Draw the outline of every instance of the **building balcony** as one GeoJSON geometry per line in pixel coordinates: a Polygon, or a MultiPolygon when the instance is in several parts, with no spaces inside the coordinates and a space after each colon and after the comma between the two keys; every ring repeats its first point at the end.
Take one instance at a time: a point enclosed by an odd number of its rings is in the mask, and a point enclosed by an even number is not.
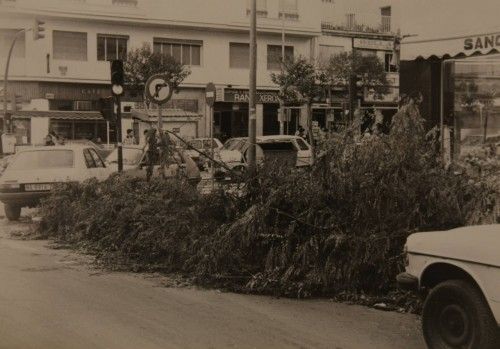
{"type": "Polygon", "coordinates": [[[336,31],[353,32],[379,34],[392,34],[391,27],[391,16],[383,16],[376,14],[347,13],[344,18],[336,18],[332,20],[323,20],[321,23],[322,30],[327,31],[336,31]]]}

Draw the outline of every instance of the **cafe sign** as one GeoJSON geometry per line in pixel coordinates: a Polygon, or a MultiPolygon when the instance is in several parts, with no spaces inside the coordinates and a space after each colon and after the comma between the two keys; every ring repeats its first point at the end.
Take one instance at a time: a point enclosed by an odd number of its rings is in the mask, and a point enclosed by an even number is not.
{"type": "MultiPolygon", "coordinates": [[[[224,102],[243,103],[249,103],[249,90],[239,90],[235,89],[231,90],[226,88],[224,91],[224,102]]],[[[279,104],[278,92],[276,91],[257,91],[256,96],[256,104],[279,104]]]]}

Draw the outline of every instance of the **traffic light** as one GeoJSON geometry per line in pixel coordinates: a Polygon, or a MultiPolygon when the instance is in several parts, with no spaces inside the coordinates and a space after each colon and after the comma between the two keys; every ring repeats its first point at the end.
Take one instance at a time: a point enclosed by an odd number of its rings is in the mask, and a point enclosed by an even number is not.
{"type": "Polygon", "coordinates": [[[114,123],[116,120],[115,115],[113,110],[114,106],[113,97],[109,96],[111,97],[99,98],[97,105],[98,103],[98,109],[105,120],[114,123]]]}
{"type": "Polygon", "coordinates": [[[36,40],[45,38],[45,26],[44,28],[45,22],[38,19],[35,19],[35,22],[33,30],[33,39],[36,40]]]}
{"type": "Polygon", "coordinates": [[[119,60],[113,60],[111,63],[111,78],[112,90],[115,95],[120,95],[123,93],[124,77],[123,65],[123,61],[119,60]]]}

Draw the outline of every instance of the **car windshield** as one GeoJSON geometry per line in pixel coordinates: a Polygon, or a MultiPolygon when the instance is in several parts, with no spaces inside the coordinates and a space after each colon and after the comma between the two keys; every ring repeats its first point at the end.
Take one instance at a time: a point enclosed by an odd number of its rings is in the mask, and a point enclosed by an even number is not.
{"type": "Polygon", "coordinates": [[[9,166],[9,170],[28,170],[45,169],[68,168],[72,168],[74,165],[74,154],[73,150],[53,149],[55,150],[43,150],[20,152],[9,166]]]}
{"type": "Polygon", "coordinates": [[[241,139],[231,139],[233,140],[229,140],[224,144],[223,149],[228,150],[236,150],[240,151],[244,148],[245,142],[245,140],[241,139]]]}
{"type": "MultiPolygon", "coordinates": [[[[143,154],[143,150],[138,148],[123,148],[123,164],[131,166],[139,164],[143,154]]],[[[107,157],[107,162],[112,163],[117,163],[118,161],[118,150],[114,149],[112,153],[107,157]]]]}

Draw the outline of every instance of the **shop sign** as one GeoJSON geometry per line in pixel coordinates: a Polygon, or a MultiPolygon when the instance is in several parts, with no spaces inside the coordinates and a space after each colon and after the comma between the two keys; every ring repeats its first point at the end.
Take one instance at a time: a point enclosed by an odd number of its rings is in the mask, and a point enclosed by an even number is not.
{"type": "Polygon", "coordinates": [[[389,87],[389,92],[386,94],[382,96],[377,96],[372,92],[369,91],[369,89],[364,88],[364,97],[363,95],[364,102],[373,103],[397,103],[399,99],[399,87],[389,87]]]}
{"type": "Polygon", "coordinates": [[[464,51],[477,50],[490,50],[496,48],[500,48],[500,33],[489,35],[468,38],[464,39],[464,51]]]}
{"type": "Polygon", "coordinates": [[[355,38],[354,39],[353,47],[363,49],[379,50],[384,51],[392,51],[394,48],[394,42],[392,41],[367,39],[355,38]]]}
{"type": "MultiPolygon", "coordinates": [[[[224,97],[224,102],[243,103],[249,103],[249,90],[225,90],[224,97]]],[[[278,91],[257,91],[256,96],[256,104],[279,104],[278,91]]]]}

